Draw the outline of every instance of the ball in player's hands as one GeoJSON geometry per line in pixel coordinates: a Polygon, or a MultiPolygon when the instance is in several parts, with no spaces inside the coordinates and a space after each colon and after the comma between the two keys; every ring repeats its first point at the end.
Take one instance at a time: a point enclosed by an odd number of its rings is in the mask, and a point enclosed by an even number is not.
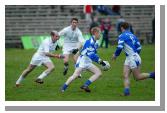
{"type": "Polygon", "coordinates": [[[102,71],[103,70],[104,71],[108,71],[110,68],[111,67],[109,62],[107,61],[102,61],[107,65],[101,66],[102,71]]]}

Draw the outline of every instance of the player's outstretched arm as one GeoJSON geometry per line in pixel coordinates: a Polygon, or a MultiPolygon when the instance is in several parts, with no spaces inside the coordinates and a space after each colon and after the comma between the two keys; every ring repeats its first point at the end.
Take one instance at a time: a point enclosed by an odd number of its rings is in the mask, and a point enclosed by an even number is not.
{"type": "Polygon", "coordinates": [[[64,57],[64,55],[60,54],[47,53],[45,53],[46,56],[51,57],[58,58],[59,59],[63,59],[64,57]]]}
{"type": "Polygon", "coordinates": [[[55,58],[62,59],[64,59],[66,57],[62,54],[54,54],[55,56],[55,58]]]}

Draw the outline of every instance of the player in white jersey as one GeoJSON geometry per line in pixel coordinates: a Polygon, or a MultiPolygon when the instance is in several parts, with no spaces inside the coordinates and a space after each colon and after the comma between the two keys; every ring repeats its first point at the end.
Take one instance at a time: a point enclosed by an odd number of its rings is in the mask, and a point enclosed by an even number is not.
{"type": "Polygon", "coordinates": [[[64,61],[64,70],[63,75],[66,75],[68,70],[69,63],[68,63],[70,55],[74,56],[73,57],[74,62],[76,62],[78,55],[79,57],[78,53],[77,53],[80,48],[81,48],[84,41],[82,34],[82,33],[78,27],[77,28],[78,23],[78,19],[76,18],[72,18],[71,21],[71,25],[67,27],[66,27],[59,32],[60,37],[61,36],[64,36],[63,52],[64,58],[65,56],[64,61]]]}
{"type": "Polygon", "coordinates": [[[116,59],[120,54],[122,50],[125,52],[126,58],[124,65],[124,72],[123,70],[124,76],[124,94],[125,96],[129,96],[130,94],[130,86],[129,77],[131,72],[132,72],[136,80],[141,80],[149,78],[151,78],[155,79],[155,72],[147,73],[141,73],[140,71],[141,59],[139,55],[140,51],[141,51],[141,47],[140,43],[135,35],[131,33],[128,29],[129,29],[129,24],[126,22],[125,22],[121,24],[121,29],[122,33],[118,38],[118,45],[116,50],[112,57],[112,60],[116,59]]]}
{"type": "Polygon", "coordinates": [[[79,87],[83,90],[87,92],[90,92],[91,91],[88,86],[99,78],[101,74],[102,74],[100,69],[95,65],[91,62],[93,61],[100,64],[100,65],[104,66],[107,64],[100,59],[97,53],[98,45],[97,40],[99,40],[100,36],[100,28],[96,27],[94,27],[91,29],[92,37],[90,39],[85,41],[84,45],[81,50],[80,53],[82,54],[78,57],[76,65],[76,68],[72,76],[69,77],[67,81],[66,81],[62,87],[61,91],[64,92],[73,80],[74,80],[85,70],[87,70],[93,73],[93,75],[85,82],[83,86],[79,87]]]}
{"type": "Polygon", "coordinates": [[[54,54],[52,53],[55,49],[57,45],[57,40],[59,39],[59,35],[57,31],[53,31],[50,33],[51,37],[44,40],[42,42],[39,47],[37,51],[33,56],[29,65],[22,73],[16,82],[16,87],[19,87],[22,80],[33,70],[38,66],[43,65],[48,68],[43,72],[43,73],[39,75],[37,79],[34,81],[41,84],[43,83],[43,78],[45,77],[55,69],[54,65],[51,60],[50,57],[59,58],[64,58],[63,55],[58,54],[54,54]]]}

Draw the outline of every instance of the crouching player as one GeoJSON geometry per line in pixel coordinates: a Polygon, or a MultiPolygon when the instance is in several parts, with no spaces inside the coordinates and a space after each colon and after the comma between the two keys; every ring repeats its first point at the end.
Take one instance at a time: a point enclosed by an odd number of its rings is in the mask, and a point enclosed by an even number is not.
{"type": "Polygon", "coordinates": [[[100,34],[101,32],[99,27],[94,27],[91,29],[92,37],[88,40],[86,40],[86,41],[80,52],[81,55],[78,58],[76,64],[76,68],[72,76],[71,75],[62,87],[61,91],[64,92],[72,81],[76,79],[84,70],[88,70],[94,74],[80,87],[83,91],[89,92],[91,91],[88,86],[93,82],[99,78],[101,74],[102,74],[100,69],[95,65],[91,62],[93,61],[99,63],[99,64],[104,66],[106,65],[105,62],[103,62],[96,53],[97,53],[98,43],[96,41],[100,39],[100,34]]]}
{"type": "Polygon", "coordinates": [[[43,82],[43,78],[47,76],[49,74],[54,70],[54,65],[49,57],[60,58],[64,58],[63,55],[55,54],[52,53],[55,49],[57,45],[57,40],[59,39],[59,35],[57,31],[53,31],[50,33],[51,37],[52,38],[48,38],[44,40],[43,41],[39,47],[37,51],[33,56],[31,61],[29,65],[22,73],[16,82],[16,87],[19,87],[21,82],[22,81],[23,81],[28,74],[38,66],[43,65],[47,68],[43,73],[41,73],[35,81],[36,82],[42,84],[43,82]]]}
{"type": "Polygon", "coordinates": [[[129,96],[130,94],[130,82],[129,78],[131,71],[136,79],[137,80],[143,80],[148,78],[152,78],[155,79],[155,72],[147,73],[141,73],[140,71],[141,59],[139,55],[139,54],[141,50],[141,46],[136,36],[130,32],[128,31],[129,27],[129,24],[126,22],[125,22],[121,24],[121,29],[122,33],[118,38],[118,45],[116,50],[112,57],[112,60],[116,59],[120,54],[122,50],[124,51],[126,55],[126,59],[124,63],[124,67],[123,71],[124,77],[124,96],[129,96]]]}

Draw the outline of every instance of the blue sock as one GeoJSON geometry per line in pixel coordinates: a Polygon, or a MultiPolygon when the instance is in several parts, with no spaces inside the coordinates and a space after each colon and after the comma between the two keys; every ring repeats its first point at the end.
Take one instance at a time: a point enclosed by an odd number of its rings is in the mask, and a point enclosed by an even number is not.
{"type": "Polygon", "coordinates": [[[68,85],[64,84],[62,88],[62,90],[66,91],[65,90],[67,89],[68,85]]]}
{"type": "Polygon", "coordinates": [[[92,82],[89,80],[87,80],[84,85],[85,86],[89,86],[92,82]]]}
{"type": "Polygon", "coordinates": [[[155,72],[151,72],[149,78],[155,78],[155,72]]]}
{"type": "Polygon", "coordinates": [[[129,88],[124,88],[124,94],[125,96],[130,95],[130,91],[129,88]]]}

